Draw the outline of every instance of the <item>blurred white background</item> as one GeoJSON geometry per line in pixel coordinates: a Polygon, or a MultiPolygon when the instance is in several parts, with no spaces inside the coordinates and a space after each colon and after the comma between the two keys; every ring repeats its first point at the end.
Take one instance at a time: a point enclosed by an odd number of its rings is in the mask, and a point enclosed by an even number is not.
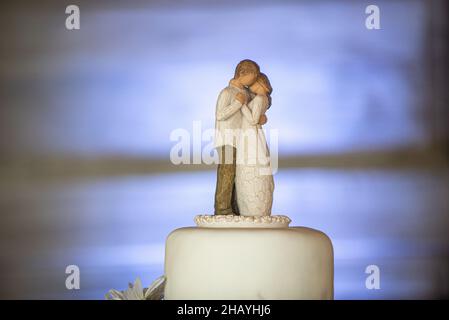
{"type": "Polygon", "coordinates": [[[290,215],[294,224],[320,229],[332,238],[335,250],[335,297],[339,299],[418,298],[449,297],[449,247],[447,229],[449,225],[448,110],[446,87],[447,27],[443,1],[376,1],[381,11],[381,30],[367,30],[365,25],[367,1],[214,1],[186,1],[78,1],[81,12],[81,30],[65,30],[65,3],[20,1],[1,5],[0,16],[0,241],[0,298],[50,298],[101,299],[110,288],[123,289],[138,276],[146,285],[163,273],[164,239],[175,228],[193,224],[194,214],[212,213],[215,182],[215,166],[175,166],[169,161],[170,133],[179,127],[191,131],[193,121],[201,120],[203,129],[213,128],[216,97],[231,78],[236,64],[245,57],[257,61],[275,88],[266,128],[279,130],[279,172],[275,177],[276,186],[273,213],[290,215]],[[75,264],[81,268],[81,290],[68,291],[65,287],[65,266],[75,264]],[[381,290],[366,290],[364,268],[373,263],[381,268],[381,290]]]}

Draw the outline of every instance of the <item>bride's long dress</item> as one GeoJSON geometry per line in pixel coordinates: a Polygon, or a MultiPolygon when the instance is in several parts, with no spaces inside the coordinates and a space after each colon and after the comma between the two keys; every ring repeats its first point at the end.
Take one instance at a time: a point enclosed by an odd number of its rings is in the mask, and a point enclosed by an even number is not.
{"type": "Polygon", "coordinates": [[[271,215],[271,211],[273,198],[274,184],[271,168],[269,151],[264,133],[258,123],[261,115],[266,112],[268,105],[268,97],[257,95],[248,105],[244,105],[241,110],[243,115],[242,120],[242,129],[237,147],[237,160],[235,184],[236,184],[236,194],[240,215],[245,216],[266,216],[271,215]]]}

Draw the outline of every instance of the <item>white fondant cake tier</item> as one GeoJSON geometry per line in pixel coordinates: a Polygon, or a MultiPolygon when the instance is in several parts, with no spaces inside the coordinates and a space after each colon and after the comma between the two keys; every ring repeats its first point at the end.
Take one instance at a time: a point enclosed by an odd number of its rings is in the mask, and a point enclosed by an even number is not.
{"type": "Polygon", "coordinates": [[[165,287],[165,299],[322,299],[333,299],[333,250],[331,241],[324,233],[308,228],[300,227],[278,228],[221,228],[185,227],[173,231],[167,236],[165,258],[165,275],[167,280],[165,287]]]}

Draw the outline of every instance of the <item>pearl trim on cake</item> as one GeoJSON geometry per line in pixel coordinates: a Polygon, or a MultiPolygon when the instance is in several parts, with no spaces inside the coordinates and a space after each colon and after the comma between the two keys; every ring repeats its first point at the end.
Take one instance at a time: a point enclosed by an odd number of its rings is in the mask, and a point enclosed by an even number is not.
{"type": "Polygon", "coordinates": [[[284,215],[256,216],[223,215],[198,215],[194,217],[194,221],[198,227],[221,228],[237,227],[238,228],[287,228],[291,222],[290,218],[284,215]]]}

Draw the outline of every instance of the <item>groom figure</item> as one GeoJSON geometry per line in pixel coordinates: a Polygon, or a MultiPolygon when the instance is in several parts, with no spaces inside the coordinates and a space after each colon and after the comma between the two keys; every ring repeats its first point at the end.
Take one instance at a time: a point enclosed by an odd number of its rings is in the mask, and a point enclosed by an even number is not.
{"type": "MultiPolygon", "coordinates": [[[[230,81],[229,85],[220,92],[216,105],[215,144],[219,157],[219,162],[217,170],[217,181],[215,194],[214,215],[226,215],[230,214],[239,215],[239,211],[237,205],[234,182],[236,170],[237,134],[241,127],[242,118],[241,107],[247,103],[251,96],[247,87],[253,85],[260,72],[258,64],[251,60],[247,59],[239,62],[235,70],[234,78],[230,81]]],[[[266,123],[266,117],[263,115],[259,121],[262,124],[266,123]]]]}

